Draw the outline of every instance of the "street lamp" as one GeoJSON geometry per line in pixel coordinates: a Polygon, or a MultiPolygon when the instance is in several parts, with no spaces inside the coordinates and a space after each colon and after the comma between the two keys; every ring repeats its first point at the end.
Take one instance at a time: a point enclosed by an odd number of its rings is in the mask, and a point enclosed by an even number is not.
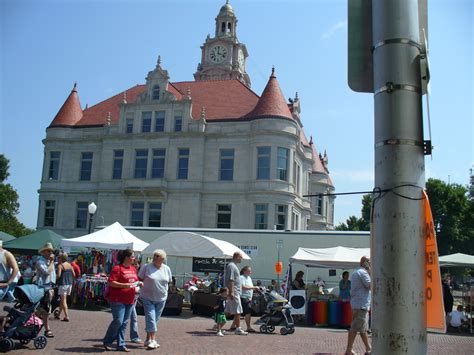
{"type": "Polygon", "coordinates": [[[88,234],[90,234],[91,230],[92,223],[93,219],[93,215],[94,215],[97,209],[97,205],[93,202],[92,202],[88,205],[89,221],[88,234]]]}

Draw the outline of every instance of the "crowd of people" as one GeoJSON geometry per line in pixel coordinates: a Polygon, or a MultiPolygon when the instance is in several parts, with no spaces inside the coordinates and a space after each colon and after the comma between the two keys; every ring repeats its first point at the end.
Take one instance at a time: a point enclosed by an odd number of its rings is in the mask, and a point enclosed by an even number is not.
{"type": "MultiPolygon", "coordinates": [[[[110,304],[112,319],[103,338],[103,346],[106,351],[117,351],[129,352],[125,340],[126,328],[130,322],[130,342],[143,343],[146,349],[156,349],[160,347],[157,337],[158,325],[167,300],[169,289],[175,282],[171,270],[166,264],[166,252],[160,249],[154,250],[152,262],[140,266],[132,249],[126,249],[118,253],[118,263],[111,270],[105,295],[110,304]],[[136,306],[139,299],[144,308],[146,337],[144,342],[139,335],[136,306]]],[[[67,298],[71,293],[75,279],[81,275],[81,270],[75,261],[70,262],[67,253],[60,253],[55,264],[55,248],[49,242],[37,251],[39,255],[33,265],[29,259],[19,265],[13,254],[3,248],[0,239],[0,299],[5,299],[11,302],[15,300],[14,288],[17,284],[33,283],[44,290],[45,296],[37,311],[44,327],[44,337],[54,337],[49,319],[53,309],[52,304],[55,285],[60,299],[59,308],[53,315],[65,323],[70,321],[67,298]]],[[[214,318],[216,334],[222,337],[225,333],[224,327],[227,322],[227,316],[232,314],[233,320],[229,329],[237,335],[247,335],[255,332],[251,325],[252,303],[254,291],[262,289],[260,280],[254,285],[251,277],[252,271],[251,267],[246,265],[239,269],[242,258],[241,252],[236,252],[226,268],[222,287],[219,289],[214,318]],[[245,323],[245,331],[241,324],[241,315],[245,323]]],[[[371,296],[371,265],[368,257],[362,257],[359,267],[350,276],[348,271],[343,272],[339,285],[339,298],[344,302],[350,302],[352,309],[352,323],[349,330],[346,350],[346,354],[353,353],[352,348],[356,337],[359,333],[369,355],[371,348],[368,337],[371,296]]],[[[453,311],[453,300],[449,285],[449,279],[444,279],[443,284],[445,310],[450,327],[460,331],[468,322],[460,305],[453,311]]],[[[298,271],[290,287],[296,290],[306,289],[303,271],[298,271]]],[[[313,282],[321,292],[325,286],[324,280],[319,278],[313,282]]],[[[277,281],[273,280],[268,289],[282,291],[277,281]]],[[[7,325],[8,317],[0,317],[0,329],[7,325]]]]}

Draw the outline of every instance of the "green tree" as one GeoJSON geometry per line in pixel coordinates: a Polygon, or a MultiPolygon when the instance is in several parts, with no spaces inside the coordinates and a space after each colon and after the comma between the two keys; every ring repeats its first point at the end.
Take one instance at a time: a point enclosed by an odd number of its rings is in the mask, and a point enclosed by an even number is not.
{"type": "Polygon", "coordinates": [[[452,254],[457,252],[468,253],[472,253],[473,249],[472,243],[473,233],[473,201],[471,196],[469,199],[467,187],[458,184],[448,184],[438,179],[429,178],[426,184],[426,188],[433,216],[434,224],[436,230],[438,250],[440,255],[452,254]]]}
{"type": "Polygon", "coordinates": [[[9,175],[9,160],[2,154],[0,154],[0,230],[9,234],[16,236],[20,236],[32,233],[32,230],[25,227],[16,217],[19,212],[19,208],[20,206],[18,200],[19,197],[15,189],[9,184],[5,183],[5,182],[9,175]]]}
{"type": "Polygon", "coordinates": [[[347,219],[345,223],[344,222],[340,224],[335,227],[336,230],[347,231],[370,231],[370,216],[372,200],[372,194],[365,194],[362,199],[362,216],[363,217],[359,218],[355,216],[351,216],[347,219]]]}

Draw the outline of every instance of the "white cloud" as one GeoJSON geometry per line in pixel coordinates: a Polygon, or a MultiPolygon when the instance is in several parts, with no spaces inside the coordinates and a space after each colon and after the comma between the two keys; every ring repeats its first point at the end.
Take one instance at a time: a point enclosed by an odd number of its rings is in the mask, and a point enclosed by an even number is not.
{"type": "Polygon", "coordinates": [[[323,39],[328,39],[332,37],[335,33],[342,29],[345,29],[347,26],[347,21],[339,21],[334,25],[327,31],[322,34],[321,37],[323,39]]]}

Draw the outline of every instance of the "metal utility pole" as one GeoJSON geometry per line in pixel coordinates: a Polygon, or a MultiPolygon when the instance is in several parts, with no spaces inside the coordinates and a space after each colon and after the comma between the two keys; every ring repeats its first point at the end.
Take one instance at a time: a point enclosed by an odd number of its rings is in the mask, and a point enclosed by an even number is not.
{"type": "Polygon", "coordinates": [[[375,238],[372,242],[373,270],[373,300],[372,337],[374,354],[427,354],[425,311],[424,278],[425,247],[422,229],[421,187],[425,187],[422,115],[422,89],[420,67],[420,43],[417,0],[373,0],[372,4],[375,135],[375,187],[394,190],[375,200],[374,226],[375,238]]]}
{"type": "Polygon", "coordinates": [[[419,7],[426,9],[426,1],[410,0],[349,0],[349,85],[353,90],[363,92],[374,92],[375,189],[390,191],[374,195],[374,215],[371,245],[373,297],[372,322],[372,345],[374,354],[427,354],[425,309],[425,242],[423,234],[421,190],[424,186],[424,148],[422,114],[422,79],[420,59],[424,55],[420,36],[419,7]],[[351,20],[354,25],[351,30],[351,20]]]}

